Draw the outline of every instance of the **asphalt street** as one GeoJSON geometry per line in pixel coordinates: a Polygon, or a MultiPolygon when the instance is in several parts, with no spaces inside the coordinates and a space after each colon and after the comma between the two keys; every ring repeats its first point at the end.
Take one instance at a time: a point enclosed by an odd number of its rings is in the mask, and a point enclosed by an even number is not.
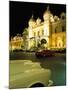
{"type": "MultiPolygon", "coordinates": [[[[16,66],[17,68],[20,67],[21,67],[22,63],[21,64],[19,63],[15,64],[11,64],[11,62],[14,63],[12,62],[17,62],[21,60],[29,60],[33,62],[34,64],[36,62],[40,63],[41,68],[47,69],[45,68],[51,69],[52,73],[51,78],[52,79],[54,83],[53,82],[53,86],[62,86],[66,85],[66,54],[61,54],[59,53],[54,55],[56,56],[50,57],[38,58],[36,57],[34,52],[11,52],[10,55],[10,67],[13,71],[13,66],[14,66],[16,70],[16,66]]],[[[12,72],[11,70],[10,72],[12,72]]]]}

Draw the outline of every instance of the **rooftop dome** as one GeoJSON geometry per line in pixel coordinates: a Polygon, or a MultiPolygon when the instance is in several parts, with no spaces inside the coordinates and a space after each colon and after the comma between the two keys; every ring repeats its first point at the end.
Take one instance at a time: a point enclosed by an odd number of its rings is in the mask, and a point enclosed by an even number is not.
{"type": "Polygon", "coordinates": [[[29,27],[34,27],[36,23],[35,22],[34,17],[33,19],[33,14],[28,23],[29,27]]]}
{"type": "Polygon", "coordinates": [[[55,15],[54,18],[55,21],[58,21],[59,19],[59,17],[55,15]]]}
{"type": "Polygon", "coordinates": [[[49,7],[49,5],[43,15],[43,17],[44,21],[48,20],[53,17],[53,16],[50,11],[49,7]]]}
{"type": "Polygon", "coordinates": [[[60,15],[61,20],[62,19],[65,19],[66,17],[66,15],[63,11],[60,15]]]}
{"type": "Polygon", "coordinates": [[[37,18],[36,22],[38,26],[41,22],[41,19],[39,18],[37,18]]]}
{"type": "Polygon", "coordinates": [[[30,22],[34,22],[35,21],[33,17],[34,17],[33,14],[29,21],[30,22]]]}

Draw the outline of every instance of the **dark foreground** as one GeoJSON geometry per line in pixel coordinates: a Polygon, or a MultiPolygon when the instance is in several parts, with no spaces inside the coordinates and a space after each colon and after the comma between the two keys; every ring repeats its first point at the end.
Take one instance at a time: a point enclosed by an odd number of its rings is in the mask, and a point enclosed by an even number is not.
{"type": "MultiPolygon", "coordinates": [[[[12,62],[20,60],[29,60],[33,62],[40,62],[41,68],[45,68],[46,70],[46,68],[51,69],[52,73],[51,79],[52,79],[54,83],[53,86],[61,86],[66,85],[66,57],[65,53],[60,54],[60,53],[57,54],[56,52],[55,56],[51,57],[39,58],[36,57],[34,52],[11,52],[10,55],[10,59],[12,62]]],[[[13,64],[11,67],[12,69],[13,64]]]]}

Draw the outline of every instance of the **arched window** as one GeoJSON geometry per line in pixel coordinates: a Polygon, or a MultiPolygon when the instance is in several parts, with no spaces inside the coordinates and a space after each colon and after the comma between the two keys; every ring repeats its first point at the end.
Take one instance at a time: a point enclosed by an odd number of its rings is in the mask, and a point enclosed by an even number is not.
{"type": "Polygon", "coordinates": [[[44,30],[42,30],[42,35],[44,35],[44,30]]]}
{"type": "Polygon", "coordinates": [[[36,36],[36,32],[34,32],[34,38],[36,36]]]}
{"type": "Polygon", "coordinates": [[[55,27],[55,33],[57,33],[57,29],[55,27]]]}
{"type": "Polygon", "coordinates": [[[66,15],[63,11],[60,16],[62,20],[66,19],[66,15]]]}
{"type": "Polygon", "coordinates": [[[62,28],[62,32],[66,31],[65,30],[64,25],[62,28]]]}
{"type": "Polygon", "coordinates": [[[38,36],[40,36],[40,32],[38,30],[38,36]]]}
{"type": "Polygon", "coordinates": [[[64,15],[63,17],[62,15],[62,19],[65,19],[64,15]]]}

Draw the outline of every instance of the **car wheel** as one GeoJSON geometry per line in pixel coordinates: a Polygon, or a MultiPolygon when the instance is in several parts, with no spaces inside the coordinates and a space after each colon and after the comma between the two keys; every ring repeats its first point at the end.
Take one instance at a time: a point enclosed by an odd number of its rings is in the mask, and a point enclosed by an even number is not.
{"type": "Polygon", "coordinates": [[[37,87],[44,87],[44,85],[40,83],[37,83],[33,85],[32,84],[31,88],[34,87],[32,88],[37,87]]]}

